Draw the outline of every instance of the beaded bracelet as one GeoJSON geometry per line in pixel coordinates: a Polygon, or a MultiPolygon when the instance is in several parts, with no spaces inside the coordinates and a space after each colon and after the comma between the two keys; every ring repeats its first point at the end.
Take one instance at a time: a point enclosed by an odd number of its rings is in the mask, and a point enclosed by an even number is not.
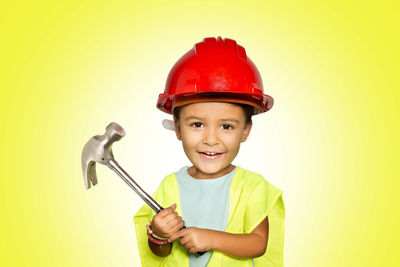
{"type": "Polygon", "coordinates": [[[151,223],[148,223],[146,226],[147,231],[147,235],[150,241],[156,244],[161,245],[166,244],[168,242],[168,238],[164,238],[160,237],[153,233],[151,227],[151,223]]]}
{"type": "Polygon", "coordinates": [[[151,226],[151,222],[147,224],[146,227],[147,231],[153,236],[151,237],[161,240],[168,240],[168,238],[165,238],[157,236],[154,232],[152,232],[151,226]]]}

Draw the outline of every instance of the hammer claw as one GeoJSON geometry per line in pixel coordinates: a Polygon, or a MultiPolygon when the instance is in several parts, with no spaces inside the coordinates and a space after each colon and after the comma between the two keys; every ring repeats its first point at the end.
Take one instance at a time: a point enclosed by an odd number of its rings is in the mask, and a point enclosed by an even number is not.
{"type": "Polygon", "coordinates": [[[96,170],[95,166],[96,166],[95,161],[90,161],[88,164],[86,161],[82,161],[82,168],[85,185],[86,189],[89,189],[93,184],[93,186],[97,184],[97,179],[96,170]]]}
{"type": "Polygon", "coordinates": [[[95,161],[91,161],[88,166],[86,182],[86,187],[88,190],[91,186],[92,184],[93,186],[95,185],[99,182],[97,180],[96,170],[96,166],[95,161]]]}

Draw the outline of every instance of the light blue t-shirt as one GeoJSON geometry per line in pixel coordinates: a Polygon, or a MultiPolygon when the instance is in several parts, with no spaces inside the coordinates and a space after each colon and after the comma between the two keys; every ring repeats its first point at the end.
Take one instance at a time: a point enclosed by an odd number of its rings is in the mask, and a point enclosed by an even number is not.
{"type": "MultiPolygon", "coordinates": [[[[188,174],[187,169],[190,167],[186,166],[175,173],[177,180],[182,213],[182,218],[185,222],[185,227],[195,227],[223,231],[228,224],[230,199],[229,195],[231,182],[236,169],[224,176],[212,179],[198,179],[194,178],[188,174]]],[[[188,253],[189,257],[190,267],[205,267],[211,257],[212,251],[209,251],[200,256],[188,253]]]]}

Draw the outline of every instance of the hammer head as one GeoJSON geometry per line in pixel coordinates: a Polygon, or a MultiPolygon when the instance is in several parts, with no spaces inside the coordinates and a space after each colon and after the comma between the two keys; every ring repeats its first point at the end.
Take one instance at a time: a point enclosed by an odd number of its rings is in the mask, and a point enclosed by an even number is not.
{"type": "Polygon", "coordinates": [[[92,137],[86,144],[83,149],[81,159],[83,175],[86,188],[87,190],[93,185],[97,185],[97,177],[95,167],[96,162],[106,165],[108,165],[110,160],[114,158],[112,151],[112,144],[116,141],[120,140],[125,135],[125,131],[121,126],[114,122],[111,122],[106,128],[106,133],[102,135],[97,135],[92,137]]]}

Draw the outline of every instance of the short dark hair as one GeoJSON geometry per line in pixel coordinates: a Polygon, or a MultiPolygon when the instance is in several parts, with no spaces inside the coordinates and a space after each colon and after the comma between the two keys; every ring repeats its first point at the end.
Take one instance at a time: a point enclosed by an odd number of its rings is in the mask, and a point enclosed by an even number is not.
{"type": "MultiPolygon", "coordinates": [[[[235,103],[231,103],[241,107],[244,113],[245,117],[245,125],[247,125],[252,119],[252,115],[254,114],[255,108],[252,106],[247,104],[235,103]]],[[[180,116],[180,113],[181,109],[185,106],[180,106],[173,109],[173,116],[175,120],[179,120],[180,116]]]]}

